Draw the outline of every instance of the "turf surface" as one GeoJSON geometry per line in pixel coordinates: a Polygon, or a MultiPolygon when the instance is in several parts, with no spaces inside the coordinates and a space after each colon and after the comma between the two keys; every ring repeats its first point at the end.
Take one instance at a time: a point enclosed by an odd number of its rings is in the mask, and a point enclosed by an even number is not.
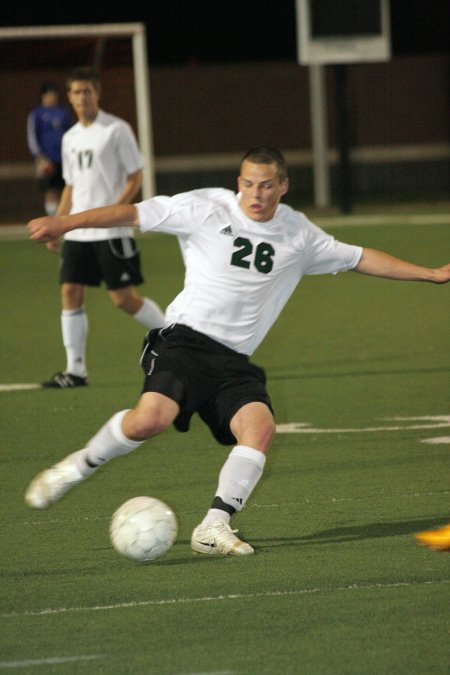
{"type": "MultiPolygon", "coordinates": [[[[117,459],[48,511],[30,511],[23,502],[24,489],[36,472],[81,446],[113,412],[135,404],[142,377],[138,365],[143,332],[140,326],[114,309],[103,291],[90,291],[86,303],[90,318],[89,359],[91,387],[72,391],[25,390],[1,391],[1,603],[0,672],[36,673],[195,674],[226,675],[300,673],[305,675],[447,673],[450,661],[450,556],[416,546],[413,533],[445,523],[450,519],[450,490],[448,481],[450,352],[449,347],[449,287],[392,282],[349,274],[305,279],[253,360],[265,367],[279,428],[264,475],[245,510],[233,522],[256,549],[256,556],[240,560],[193,556],[189,546],[190,534],[212,499],[218,472],[229,450],[219,446],[196,418],[188,435],[169,430],[128,457],[117,459]],[[109,516],[124,500],[142,493],[163,498],[176,510],[180,525],[179,541],[163,559],[141,566],[118,556],[108,541],[109,516]]],[[[64,352],[60,342],[57,258],[30,241],[1,241],[1,384],[38,383],[65,365],[64,352]]],[[[368,227],[336,227],[329,230],[344,241],[380,248],[427,265],[444,264],[448,257],[448,224],[399,226],[387,224],[368,227]]],[[[139,239],[148,280],[142,290],[165,306],[182,285],[182,266],[176,240],[161,235],[139,239]]]]}

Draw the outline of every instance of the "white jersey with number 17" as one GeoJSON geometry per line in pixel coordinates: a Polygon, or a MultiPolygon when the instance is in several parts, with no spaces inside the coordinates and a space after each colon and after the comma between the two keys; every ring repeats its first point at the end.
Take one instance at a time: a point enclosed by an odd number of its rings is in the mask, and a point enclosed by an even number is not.
{"type": "Polygon", "coordinates": [[[198,190],[169,197],[159,196],[137,204],[140,230],[170,233],[179,237],[186,269],[184,289],[166,309],[167,323],[181,323],[201,332],[238,352],[251,355],[262,341],[303,276],[337,272],[352,269],[358,264],[362,254],[362,248],[339,242],[312,223],[301,213],[280,203],[273,219],[266,222],[258,222],[246,217],[239,206],[239,196],[223,188],[198,190]]]}
{"type": "MultiPolygon", "coordinates": [[[[77,213],[89,209],[114,204],[123,192],[128,176],[143,168],[144,161],[131,128],[127,122],[100,109],[92,125],[85,126],[78,122],[64,135],[62,144],[63,174],[66,184],[72,187],[72,202],[71,213],[77,213]]],[[[126,227],[102,229],[88,228],[79,229],[65,235],[65,239],[81,241],[92,241],[133,236],[132,226],[126,227]]]]}

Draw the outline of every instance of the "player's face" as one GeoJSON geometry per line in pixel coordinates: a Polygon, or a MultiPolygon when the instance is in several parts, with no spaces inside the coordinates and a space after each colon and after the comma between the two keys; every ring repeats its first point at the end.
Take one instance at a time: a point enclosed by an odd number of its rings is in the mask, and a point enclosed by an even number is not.
{"type": "Polygon", "coordinates": [[[240,206],[245,215],[253,220],[262,222],[271,220],[274,216],[276,210],[281,198],[288,190],[288,179],[280,181],[275,164],[259,164],[245,160],[241,167],[241,171],[238,181],[238,188],[241,195],[240,206]]]}
{"type": "Polygon", "coordinates": [[[73,81],[68,92],[68,98],[76,114],[79,119],[91,121],[96,117],[99,107],[99,92],[90,81],[79,80],[81,81],[73,81]]]}
{"type": "Polygon", "coordinates": [[[58,102],[58,96],[57,92],[53,91],[48,91],[43,94],[41,98],[41,102],[44,107],[52,107],[57,106],[58,102]]]}

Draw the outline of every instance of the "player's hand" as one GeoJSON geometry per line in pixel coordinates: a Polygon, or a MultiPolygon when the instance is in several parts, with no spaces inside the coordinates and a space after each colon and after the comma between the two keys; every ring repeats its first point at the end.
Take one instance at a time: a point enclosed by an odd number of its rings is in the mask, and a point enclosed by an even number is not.
{"type": "Polygon", "coordinates": [[[52,216],[46,216],[38,218],[32,220],[28,223],[27,228],[29,230],[31,239],[42,242],[49,242],[59,238],[64,233],[63,230],[60,217],[52,216]]]}
{"type": "Polygon", "coordinates": [[[40,157],[36,159],[36,174],[37,178],[51,177],[55,173],[56,169],[56,165],[52,161],[45,157],[40,157]]]}
{"type": "Polygon", "coordinates": [[[435,270],[436,278],[432,280],[435,283],[440,284],[447,283],[450,279],[450,264],[448,264],[435,270]]]}

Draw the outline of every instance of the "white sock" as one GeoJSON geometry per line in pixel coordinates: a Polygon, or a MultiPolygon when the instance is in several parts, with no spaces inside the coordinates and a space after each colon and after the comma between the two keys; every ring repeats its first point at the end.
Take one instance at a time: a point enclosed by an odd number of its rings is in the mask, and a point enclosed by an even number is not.
{"type": "Polygon", "coordinates": [[[164,314],[158,305],[151,299],[144,297],[142,307],[132,317],[148,329],[160,328],[165,326],[165,318],[164,314]]]}
{"type": "Polygon", "coordinates": [[[233,448],[221,470],[215,499],[212,506],[203,520],[201,525],[206,526],[219,519],[229,522],[231,514],[219,508],[220,501],[230,506],[236,511],[240,511],[244,506],[254,488],[262,475],[266,459],[264,453],[248,446],[238,445],[233,448]]]}
{"type": "Polygon", "coordinates": [[[66,351],[66,360],[67,358],[66,372],[82,377],[86,377],[87,373],[85,358],[85,353],[86,341],[88,330],[88,319],[83,307],[73,310],[62,310],[61,317],[61,326],[64,346],[66,351]]]}
{"type": "Polygon", "coordinates": [[[99,466],[118,456],[128,454],[140,446],[145,441],[133,441],[129,439],[123,434],[121,425],[123,417],[129,410],[124,410],[113,415],[97,433],[88,442],[85,448],[80,453],[79,458],[79,466],[80,470],[84,475],[88,475],[99,466]]]}

